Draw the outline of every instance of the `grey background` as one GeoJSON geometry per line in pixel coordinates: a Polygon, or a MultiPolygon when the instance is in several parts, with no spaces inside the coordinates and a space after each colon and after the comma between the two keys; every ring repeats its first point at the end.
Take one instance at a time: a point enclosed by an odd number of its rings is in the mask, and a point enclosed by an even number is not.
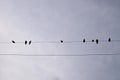
{"type": "MultiPolygon", "coordinates": [[[[98,38],[102,40],[107,40],[108,37],[111,37],[113,39],[120,39],[119,34],[120,26],[119,28],[120,22],[120,0],[0,0],[0,42],[8,42],[12,40],[19,41],[29,40],[36,41],[58,41],[62,39],[65,40],[81,40],[85,38],[89,40],[98,38]]],[[[6,56],[0,56],[0,80],[119,80],[120,78],[120,69],[119,71],[120,64],[119,60],[120,56],[103,56],[69,57],[36,57],[6,56]]],[[[17,54],[21,53],[28,54],[55,54],[53,55],[62,54],[68,55],[71,54],[86,54],[95,53],[95,54],[99,53],[103,54],[116,53],[120,52],[119,47],[120,49],[119,42],[105,43],[100,42],[97,46],[95,43],[90,43],[82,44],[84,43],[64,44],[33,44],[30,46],[26,46],[23,44],[0,44],[0,53],[6,53],[10,54],[13,53],[17,54]]]]}

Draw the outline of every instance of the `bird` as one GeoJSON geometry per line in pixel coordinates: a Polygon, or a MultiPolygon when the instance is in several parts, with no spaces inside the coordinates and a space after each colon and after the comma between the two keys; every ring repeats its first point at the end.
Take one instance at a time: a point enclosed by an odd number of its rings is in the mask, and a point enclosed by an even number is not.
{"type": "Polygon", "coordinates": [[[30,39],[29,44],[30,45],[32,41],[30,39]]]}
{"type": "Polygon", "coordinates": [[[12,43],[15,43],[14,39],[13,41],[12,39],[12,43]]]}
{"type": "Polygon", "coordinates": [[[87,40],[83,39],[83,43],[85,43],[85,41],[87,40]]]}
{"type": "Polygon", "coordinates": [[[91,41],[94,42],[94,40],[91,41]]]}
{"type": "Polygon", "coordinates": [[[109,37],[108,42],[111,42],[111,38],[110,39],[109,37]]]}
{"type": "Polygon", "coordinates": [[[99,42],[98,38],[97,40],[96,38],[96,44],[100,43],[99,42]]]}
{"type": "Polygon", "coordinates": [[[62,43],[63,43],[63,40],[59,41],[62,43]]]}
{"type": "Polygon", "coordinates": [[[25,39],[25,44],[26,46],[27,42],[25,39]]]}

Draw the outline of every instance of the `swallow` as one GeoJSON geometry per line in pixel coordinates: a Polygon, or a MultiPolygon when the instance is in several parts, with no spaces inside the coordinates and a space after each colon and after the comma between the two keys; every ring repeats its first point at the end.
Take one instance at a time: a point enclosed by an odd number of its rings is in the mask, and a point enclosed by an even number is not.
{"type": "Polygon", "coordinates": [[[30,39],[29,44],[30,45],[32,41],[30,39]]]}
{"type": "Polygon", "coordinates": [[[25,44],[26,46],[27,42],[25,39],[25,44]]]}
{"type": "Polygon", "coordinates": [[[94,40],[91,41],[94,42],[94,40]]]}
{"type": "Polygon", "coordinates": [[[87,42],[85,41],[87,40],[83,39],[83,43],[87,42]]]}
{"type": "Polygon", "coordinates": [[[97,40],[96,38],[96,44],[100,43],[99,42],[98,38],[97,40]]]}
{"type": "Polygon", "coordinates": [[[111,42],[111,38],[110,39],[109,37],[108,42],[111,42]]]}
{"type": "Polygon", "coordinates": [[[59,41],[62,43],[63,43],[63,40],[59,41]]]}
{"type": "Polygon", "coordinates": [[[14,39],[13,41],[12,39],[12,43],[15,43],[14,39]]]}

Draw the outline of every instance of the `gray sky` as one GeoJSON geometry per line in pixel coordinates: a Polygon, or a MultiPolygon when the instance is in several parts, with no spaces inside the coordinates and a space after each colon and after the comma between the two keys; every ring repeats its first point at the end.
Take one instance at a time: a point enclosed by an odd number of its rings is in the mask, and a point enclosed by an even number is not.
{"type": "MultiPolygon", "coordinates": [[[[0,0],[0,42],[8,42],[12,40],[19,41],[29,40],[36,41],[58,41],[62,39],[68,41],[77,40],[81,40],[84,38],[90,40],[98,38],[102,40],[107,40],[109,36],[113,39],[120,39],[119,35],[120,26],[119,28],[120,22],[120,0],[0,0]]],[[[6,56],[0,56],[0,80],[120,80],[120,71],[119,69],[120,65],[120,61],[119,56],[106,56],[72,57],[34,57],[6,56]]],[[[119,48],[120,48],[119,43],[113,43],[101,43],[97,45],[94,43],[90,43],[82,44],[84,43],[64,44],[33,44],[30,46],[26,46],[23,44],[0,44],[0,53],[9,53],[9,54],[13,53],[20,54],[18,53],[31,54],[56,54],[54,55],[61,54],[66,54],[64,55],[75,54],[101,53],[116,53],[120,52],[119,48]]]]}

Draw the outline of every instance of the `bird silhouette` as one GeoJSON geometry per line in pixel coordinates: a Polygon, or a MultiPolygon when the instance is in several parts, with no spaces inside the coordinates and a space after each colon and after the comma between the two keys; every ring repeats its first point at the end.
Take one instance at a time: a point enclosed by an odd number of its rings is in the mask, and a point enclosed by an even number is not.
{"type": "Polygon", "coordinates": [[[29,44],[30,45],[32,41],[30,39],[29,44]]]}
{"type": "Polygon", "coordinates": [[[91,41],[94,42],[94,40],[91,41]]]}
{"type": "Polygon", "coordinates": [[[63,40],[59,41],[62,43],[63,43],[63,40]]]}
{"type": "Polygon", "coordinates": [[[83,43],[87,42],[85,41],[87,40],[83,39],[83,43]]]}
{"type": "Polygon", "coordinates": [[[111,38],[110,39],[109,37],[108,42],[111,42],[111,38]]]}
{"type": "Polygon", "coordinates": [[[99,42],[98,38],[97,40],[96,38],[96,44],[100,43],[99,42]]]}
{"type": "Polygon", "coordinates": [[[25,44],[26,46],[27,42],[25,39],[25,44]]]}
{"type": "Polygon", "coordinates": [[[14,39],[13,41],[12,39],[12,43],[15,43],[14,39]]]}

